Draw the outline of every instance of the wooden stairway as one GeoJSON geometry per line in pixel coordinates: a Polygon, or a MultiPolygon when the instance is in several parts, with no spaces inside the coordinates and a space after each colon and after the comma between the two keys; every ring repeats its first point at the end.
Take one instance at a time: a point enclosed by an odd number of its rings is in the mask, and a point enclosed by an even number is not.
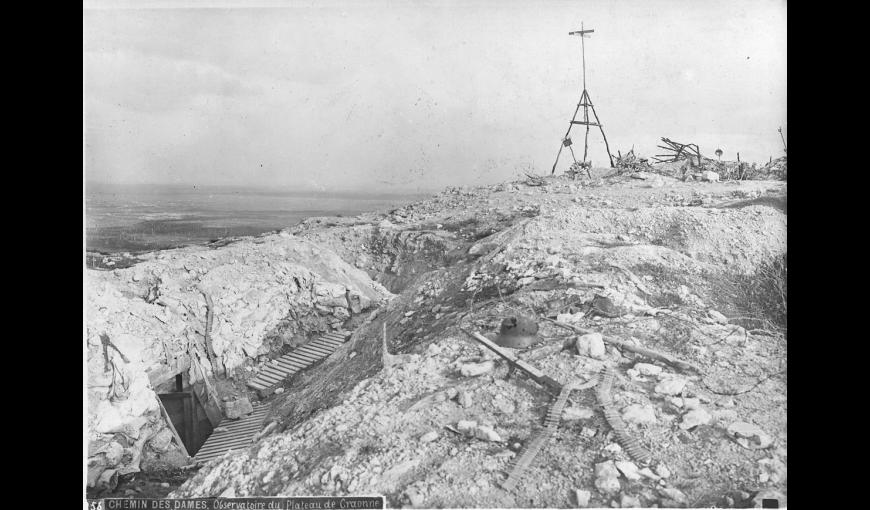
{"type": "Polygon", "coordinates": [[[260,431],[265,417],[271,405],[255,403],[253,407],[253,412],[247,416],[236,420],[223,419],[213,433],[197,452],[194,458],[194,463],[206,462],[222,456],[229,450],[242,449],[251,446],[253,439],[260,431]]]}
{"type": "Polygon", "coordinates": [[[255,377],[247,382],[248,386],[263,394],[269,394],[283,381],[333,353],[336,349],[347,341],[351,334],[348,330],[328,333],[295,349],[289,353],[266,363],[255,377]]]}

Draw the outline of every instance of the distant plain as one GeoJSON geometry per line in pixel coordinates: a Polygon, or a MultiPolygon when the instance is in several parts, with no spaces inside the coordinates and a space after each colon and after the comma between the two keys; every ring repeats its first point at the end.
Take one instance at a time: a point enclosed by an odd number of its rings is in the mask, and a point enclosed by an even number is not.
{"type": "Polygon", "coordinates": [[[103,253],[138,252],[171,248],[193,244],[203,244],[227,237],[251,236],[290,227],[306,218],[314,216],[352,216],[365,212],[400,206],[426,196],[421,194],[383,194],[340,192],[277,190],[231,187],[206,187],[175,185],[113,185],[88,183],[85,197],[86,251],[103,253]]]}

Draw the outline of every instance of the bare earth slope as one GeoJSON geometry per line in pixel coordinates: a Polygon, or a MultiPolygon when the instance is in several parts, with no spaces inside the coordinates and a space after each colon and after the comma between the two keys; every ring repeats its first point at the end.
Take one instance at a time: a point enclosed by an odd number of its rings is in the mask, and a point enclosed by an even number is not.
{"type": "Polygon", "coordinates": [[[786,183],[769,181],[711,183],[681,182],[665,177],[647,180],[599,177],[590,183],[548,177],[542,187],[515,183],[471,189],[450,189],[426,201],[386,213],[310,220],[285,233],[330,249],[398,295],[359,324],[350,342],[316,369],[293,381],[274,401],[272,432],[245,451],[236,451],[208,464],[172,494],[176,497],[385,494],[391,506],[444,507],[574,507],[580,502],[593,506],[754,506],[764,497],[777,497],[783,505],[787,495],[787,386],[785,325],[786,183]],[[541,427],[553,396],[519,374],[506,379],[508,367],[459,328],[495,337],[501,320],[520,313],[539,319],[538,343],[517,354],[561,383],[592,381],[605,365],[619,373],[610,394],[630,433],[653,457],[648,465],[632,460],[618,444],[591,389],[572,393],[558,428],[514,490],[501,489],[508,463],[541,427]],[[679,358],[699,368],[696,373],[607,345],[604,351],[575,346],[578,334],[545,318],[679,358]],[[609,298],[614,313],[587,313],[595,296],[609,298]],[[382,356],[382,332],[386,323],[389,356],[382,356]]]}

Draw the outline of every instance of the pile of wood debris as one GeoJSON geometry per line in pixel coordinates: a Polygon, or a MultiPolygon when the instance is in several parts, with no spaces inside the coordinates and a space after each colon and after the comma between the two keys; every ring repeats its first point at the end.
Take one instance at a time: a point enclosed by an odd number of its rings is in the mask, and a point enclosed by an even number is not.
{"type": "Polygon", "coordinates": [[[623,156],[619,150],[615,164],[616,171],[621,174],[628,172],[648,171],[652,170],[652,166],[648,162],[647,158],[641,158],[635,155],[633,148],[624,155],[623,156]]]}

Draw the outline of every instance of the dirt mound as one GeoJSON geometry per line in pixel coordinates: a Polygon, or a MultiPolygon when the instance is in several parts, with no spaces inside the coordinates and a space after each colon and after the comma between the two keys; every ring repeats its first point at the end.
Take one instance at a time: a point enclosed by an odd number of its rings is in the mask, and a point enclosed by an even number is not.
{"type": "Polygon", "coordinates": [[[451,189],[426,201],[383,214],[364,215],[334,227],[304,227],[298,235],[331,247],[351,264],[363,255],[369,259],[359,265],[377,274],[416,274],[395,288],[402,291],[359,327],[352,340],[318,370],[294,382],[278,399],[271,419],[282,425],[252,447],[208,464],[173,496],[333,495],[383,493],[391,506],[438,507],[573,507],[585,493],[592,506],[750,506],[760,494],[777,494],[784,505],[787,486],[785,295],[786,211],[770,204],[785,203],[785,182],[683,183],[660,175],[654,182],[593,172],[593,180],[575,181],[553,178],[470,189],[451,189]],[[592,380],[606,364],[619,374],[611,395],[631,435],[651,453],[652,463],[638,466],[620,447],[591,390],[572,395],[561,425],[514,492],[500,488],[508,463],[541,427],[552,397],[538,385],[521,377],[505,378],[509,368],[460,330],[479,331],[493,339],[503,319],[520,313],[539,318],[539,342],[518,355],[561,383],[592,380]],[[691,373],[609,343],[601,355],[571,347],[577,336],[571,327],[678,358],[698,369],[691,373]],[[383,369],[382,332],[385,324],[391,362],[383,369]],[[605,297],[611,306],[604,315],[593,304],[605,297]],[[765,203],[733,204],[763,199],[765,203]]]}
{"type": "Polygon", "coordinates": [[[161,414],[156,391],[158,385],[182,371],[190,385],[218,375],[227,377],[244,393],[244,381],[254,373],[255,366],[288,345],[298,345],[319,332],[340,329],[355,314],[360,314],[391,294],[364,273],[348,265],[336,253],[284,233],[241,241],[218,249],[198,247],[142,254],[135,266],[109,271],[88,270],[87,286],[89,486],[112,487],[116,475],[138,472],[144,459],[162,459],[178,465],[186,462],[161,414]],[[207,296],[212,300],[211,346],[206,346],[207,296]]]}

